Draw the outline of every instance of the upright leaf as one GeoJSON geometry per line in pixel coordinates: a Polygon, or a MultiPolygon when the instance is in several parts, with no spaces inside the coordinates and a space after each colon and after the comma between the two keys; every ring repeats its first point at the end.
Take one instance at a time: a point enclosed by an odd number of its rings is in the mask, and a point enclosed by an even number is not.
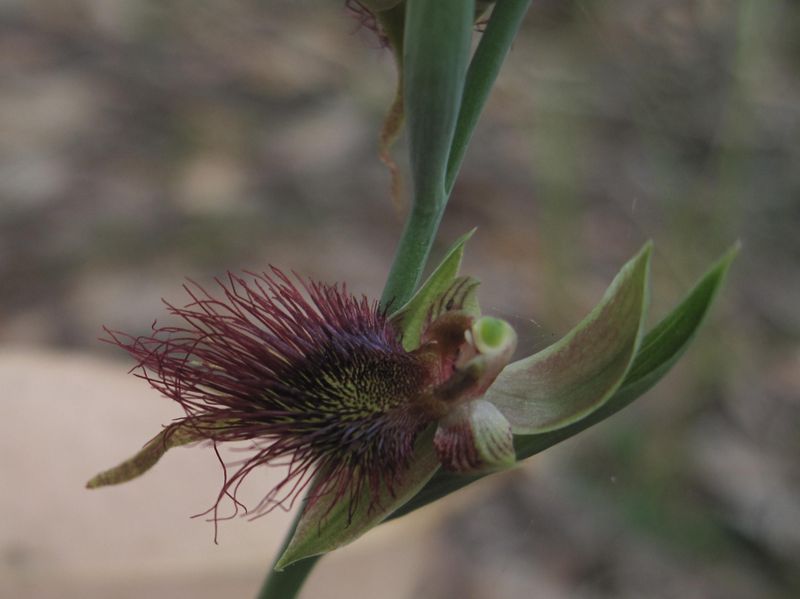
{"type": "MultiPolygon", "coordinates": [[[[496,4],[469,66],[460,110],[447,168],[446,191],[450,191],[454,183],[473,132],[503,63],[532,0],[502,0],[496,4]]],[[[478,11],[486,8],[486,2],[482,2],[478,4],[478,11]]]]}

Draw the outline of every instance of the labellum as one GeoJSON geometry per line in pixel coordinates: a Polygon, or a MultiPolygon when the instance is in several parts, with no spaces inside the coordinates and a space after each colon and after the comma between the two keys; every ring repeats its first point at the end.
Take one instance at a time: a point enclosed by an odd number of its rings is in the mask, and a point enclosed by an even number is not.
{"type": "Polygon", "coordinates": [[[324,504],[321,519],[335,506],[345,504],[349,520],[358,508],[377,512],[403,488],[422,432],[436,429],[434,446],[443,466],[461,472],[505,467],[514,461],[510,425],[496,409],[478,401],[511,357],[517,340],[512,328],[501,320],[478,317],[474,295],[477,282],[463,276],[416,308],[413,303],[389,317],[379,304],[350,294],[345,287],[306,281],[273,268],[270,272],[217,280],[216,294],[192,283],[184,286],[191,300],[185,307],[166,306],[178,322],[167,326],[154,325],[151,335],[137,337],[110,330],[108,341],[125,349],[139,362],[133,371],[160,393],[178,403],[186,415],[167,426],[134,457],[90,480],[90,488],[125,482],[146,472],[171,447],[199,441],[214,443],[252,441],[251,457],[231,468],[211,510],[216,518],[218,505],[227,495],[238,509],[237,490],[249,473],[260,465],[285,465],[287,474],[249,513],[257,517],[278,506],[290,507],[300,492],[310,487],[305,510],[324,504]]]}

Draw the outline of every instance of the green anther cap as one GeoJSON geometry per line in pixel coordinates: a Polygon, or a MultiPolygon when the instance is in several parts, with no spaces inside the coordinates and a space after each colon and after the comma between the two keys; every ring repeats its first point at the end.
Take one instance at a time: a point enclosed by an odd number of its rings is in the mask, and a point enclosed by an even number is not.
{"type": "Polygon", "coordinates": [[[511,326],[504,320],[491,317],[485,316],[476,320],[471,329],[473,340],[475,347],[482,355],[492,356],[501,355],[510,355],[515,350],[517,339],[517,335],[511,326]]]}

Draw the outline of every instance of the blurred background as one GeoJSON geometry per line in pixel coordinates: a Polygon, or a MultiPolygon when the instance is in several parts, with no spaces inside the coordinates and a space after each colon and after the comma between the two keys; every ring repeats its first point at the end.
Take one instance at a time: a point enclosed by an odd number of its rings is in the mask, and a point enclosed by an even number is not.
{"type": "MultiPolygon", "coordinates": [[[[527,352],[543,347],[573,326],[596,301],[621,264],[649,237],[656,241],[652,322],[666,312],[715,258],[738,238],[744,246],[712,317],[685,358],[657,388],[618,416],[502,475],[498,475],[384,528],[320,562],[303,597],[471,598],[792,598],[800,596],[800,235],[800,4],[787,0],[535,0],[481,122],[444,220],[434,259],[461,233],[478,225],[463,270],[480,278],[483,310],[512,320],[527,352]]],[[[221,523],[219,545],[213,544],[213,525],[190,517],[211,505],[222,478],[212,451],[198,448],[172,452],[148,475],[131,484],[89,493],[82,485],[94,473],[129,455],[179,411],[125,371],[132,365],[122,352],[97,341],[103,324],[138,334],[163,314],[162,297],[181,303],[184,276],[205,282],[227,270],[263,269],[270,263],[378,297],[402,226],[402,212],[390,199],[388,174],[376,157],[378,128],[394,91],[393,60],[338,2],[239,0],[0,0],[0,514],[0,597],[252,597],[290,520],[285,514],[221,523]]],[[[250,479],[254,498],[279,474],[265,471],[250,479]]],[[[402,141],[394,153],[405,165],[402,141]]]]}

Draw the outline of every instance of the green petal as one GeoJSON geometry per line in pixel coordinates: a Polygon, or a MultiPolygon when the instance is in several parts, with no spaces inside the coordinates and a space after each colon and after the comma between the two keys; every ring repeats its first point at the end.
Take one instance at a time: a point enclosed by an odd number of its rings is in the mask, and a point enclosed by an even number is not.
{"type": "Polygon", "coordinates": [[[302,515],[290,543],[274,568],[279,571],[301,559],[328,552],[350,543],[380,523],[401,506],[414,497],[419,491],[433,476],[439,468],[439,461],[432,444],[433,427],[429,427],[418,439],[410,467],[399,484],[395,485],[393,495],[384,490],[379,506],[371,505],[370,489],[364,489],[354,513],[350,513],[350,502],[346,499],[341,499],[331,506],[332,499],[322,498],[306,510],[302,515]]]}
{"type": "Polygon", "coordinates": [[[194,429],[183,425],[165,428],[145,445],[139,452],[116,466],[100,473],[93,477],[85,486],[90,489],[127,482],[143,474],[155,465],[169,449],[203,439],[204,437],[194,429]]]}
{"type": "MultiPolygon", "coordinates": [[[[413,297],[403,306],[390,315],[390,320],[401,334],[404,348],[408,351],[412,351],[419,346],[422,333],[427,324],[431,319],[431,307],[445,294],[454,292],[454,287],[462,259],[466,242],[471,238],[475,231],[474,229],[458,239],[447,253],[443,260],[413,297]]],[[[468,287],[472,292],[472,297],[461,298],[462,303],[467,303],[472,307],[476,308],[478,303],[474,299],[474,287],[478,284],[475,280],[475,284],[468,287]]],[[[446,307],[446,302],[440,302],[440,306],[446,307]]]]}
{"type": "Polygon", "coordinates": [[[476,317],[480,316],[480,310],[477,298],[477,289],[481,283],[478,279],[468,276],[462,276],[456,278],[448,289],[436,298],[431,306],[423,323],[423,330],[434,321],[446,312],[453,311],[463,312],[470,316],[476,317]]]}
{"type": "Polygon", "coordinates": [[[652,246],[648,243],[639,254],[623,267],[595,309],[576,327],[559,341],[539,353],[507,366],[486,393],[485,399],[495,404],[510,422],[515,434],[530,434],[562,428],[598,409],[619,387],[629,369],[639,347],[648,299],[649,266],[652,246]]]}

